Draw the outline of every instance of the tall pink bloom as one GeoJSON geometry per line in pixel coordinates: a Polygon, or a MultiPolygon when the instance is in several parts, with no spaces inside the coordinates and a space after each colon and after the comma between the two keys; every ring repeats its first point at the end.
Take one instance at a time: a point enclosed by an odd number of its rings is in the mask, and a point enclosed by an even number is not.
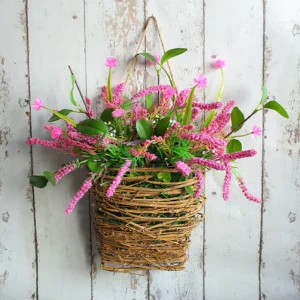
{"type": "Polygon", "coordinates": [[[122,166],[117,175],[108,189],[106,193],[106,196],[109,198],[113,196],[117,188],[121,182],[124,175],[129,169],[131,165],[131,161],[130,160],[126,160],[125,164],[122,166]]]}
{"type": "Polygon", "coordinates": [[[106,66],[110,68],[114,68],[117,67],[118,63],[117,59],[113,57],[109,57],[106,59],[105,66],[106,66]]]}
{"type": "Polygon", "coordinates": [[[152,93],[165,91],[166,89],[173,88],[169,85],[156,85],[158,86],[153,86],[142,90],[131,97],[131,101],[132,100],[143,97],[149,94],[153,94],[152,93]]]}
{"type": "Polygon", "coordinates": [[[51,135],[52,139],[59,139],[61,137],[62,133],[62,129],[59,127],[53,127],[51,130],[51,135]]]}
{"type": "Polygon", "coordinates": [[[57,184],[63,177],[64,177],[68,174],[75,170],[77,167],[78,166],[74,163],[70,163],[72,164],[68,164],[64,166],[56,172],[55,176],[55,180],[57,184]]]}
{"type": "Polygon", "coordinates": [[[188,97],[190,93],[191,89],[187,88],[180,92],[176,99],[175,104],[175,106],[182,107],[184,106],[185,102],[185,101],[188,97]]]}
{"type": "Polygon", "coordinates": [[[249,193],[248,189],[247,188],[243,179],[241,178],[237,179],[239,180],[239,185],[245,197],[249,200],[257,203],[261,203],[262,202],[261,199],[258,198],[249,193]]]}
{"type": "Polygon", "coordinates": [[[41,145],[45,147],[51,148],[55,148],[58,149],[62,148],[61,144],[57,141],[55,141],[41,140],[37,138],[29,138],[28,140],[27,138],[26,144],[31,145],[41,145]]]}
{"type": "Polygon", "coordinates": [[[197,169],[195,172],[195,177],[196,177],[198,181],[197,184],[197,188],[194,194],[194,198],[196,199],[201,197],[199,196],[201,196],[204,185],[204,176],[201,170],[197,169]]]}
{"type": "Polygon", "coordinates": [[[223,198],[226,202],[228,200],[229,196],[230,183],[232,178],[232,173],[231,166],[229,161],[225,161],[227,162],[224,162],[226,172],[223,187],[223,198]]]}
{"type": "Polygon", "coordinates": [[[227,160],[234,160],[244,158],[251,157],[257,154],[256,150],[252,149],[250,150],[246,150],[223,155],[224,156],[220,157],[220,160],[226,161],[227,160]]]}
{"type": "Polygon", "coordinates": [[[43,104],[42,100],[38,99],[36,99],[33,104],[33,108],[37,111],[39,111],[42,107],[43,109],[43,104]]]}
{"type": "Polygon", "coordinates": [[[139,102],[134,105],[133,114],[133,122],[135,122],[140,119],[146,119],[147,115],[147,109],[144,109],[142,108],[140,103],[139,102]]]}
{"type": "Polygon", "coordinates": [[[191,164],[199,164],[207,167],[210,168],[222,171],[225,170],[225,166],[224,165],[219,163],[215,161],[209,160],[202,158],[195,157],[189,160],[190,165],[191,164]]]}
{"type": "Polygon", "coordinates": [[[156,64],[160,64],[161,56],[159,55],[154,55],[155,60],[156,64]]]}
{"type": "Polygon", "coordinates": [[[194,80],[194,83],[195,81],[197,87],[200,88],[206,88],[207,84],[207,79],[204,75],[200,74],[197,79],[196,77],[194,80]]]}
{"type": "Polygon", "coordinates": [[[169,99],[175,94],[175,90],[171,87],[166,89],[163,91],[163,94],[164,98],[169,99]]]}
{"type": "Polygon", "coordinates": [[[112,112],[112,116],[115,117],[123,117],[126,113],[126,111],[122,109],[116,109],[112,112]]]}
{"type": "Polygon", "coordinates": [[[81,198],[85,197],[84,196],[92,186],[92,181],[93,177],[90,177],[86,179],[80,189],[73,198],[65,210],[65,214],[67,215],[71,214],[75,206],[81,198]]]}
{"type": "Polygon", "coordinates": [[[220,59],[216,60],[213,64],[212,62],[212,67],[216,69],[218,69],[222,68],[226,66],[226,62],[223,60],[220,59]]]}
{"type": "Polygon", "coordinates": [[[191,120],[194,121],[197,119],[200,114],[201,110],[201,109],[197,107],[193,107],[192,110],[192,116],[191,120]]]}
{"type": "Polygon", "coordinates": [[[193,102],[193,107],[197,107],[203,110],[206,110],[210,111],[211,110],[220,108],[222,105],[222,103],[220,102],[204,103],[197,102],[193,102]]]}
{"type": "Polygon", "coordinates": [[[179,161],[174,164],[175,167],[182,175],[187,176],[191,173],[192,170],[191,169],[186,163],[179,161]]]}
{"type": "Polygon", "coordinates": [[[262,129],[261,128],[256,126],[257,125],[254,125],[252,130],[252,134],[254,134],[256,136],[261,136],[262,133],[262,129]]]}
{"type": "Polygon", "coordinates": [[[85,97],[86,102],[87,106],[87,113],[90,118],[92,118],[94,116],[94,112],[91,107],[92,103],[93,102],[89,99],[91,98],[85,97]]]}

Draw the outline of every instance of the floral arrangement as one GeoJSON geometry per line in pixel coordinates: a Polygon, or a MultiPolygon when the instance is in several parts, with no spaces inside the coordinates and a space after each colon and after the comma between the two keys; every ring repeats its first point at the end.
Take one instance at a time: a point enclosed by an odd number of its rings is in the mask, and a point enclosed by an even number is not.
{"type": "MultiPolygon", "coordinates": [[[[224,172],[223,196],[224,200],[228,200],[230,183],[233,175],[237,180],[245,197],[251,201],[261,203],[260,199],[252,195],[248,190],[235,162],[237,160],[254,156],[257,152],[253,149],[243,150],[239,139],[250,134],[260,136],[262,132],[260,128],[254,125],[249,133],[241,135],[236,134],[253,115],[265,109],[271,109],[276,111],[284,117],[288,118],[288,114],[282,106],[276,101],[269,101],[266,87],[263,88],[262,97],[258,104],[249,116],[245,117],[233,100],[223,105],[221,101],[224,87],[224,73],[225,61],[219,59],[212,64],[213,68],[220,70],[222,81],[215,102],[207,103],[202,103],[195,94],[197,89],[204,89],[207,85],[207,79],[203,74],[196,77],[190,87],[179,91],[175,85],[172,77],[165,68],[165,63],[170,59],[185,52],[186,48],[177,48],[166,51],[162,57],[154,56],[149,53],[139,53],[154,64],[158,77],[162,71],[167,75],[170,83],[152,86],[142,90],[130,97],[126,93],[126,86],[123,82],[112,87],[113,69],[117,67],[118,63],[116,59],[112,57],[107,58],[105,65],[109,70],[107,84],[103,88],[100,96],[106,108],[99,117],[95,117],[91,101],[88,97],[83,97],[71,68],[72,87],[70,93],[70,101],[74,108],[57,110],[48,109],[39,98],[34,101],[33,108],[38,111],[43,108],[51,112],[52,116],[45,127],[50,133],[52,140],[43,140],[36,138],[28,138],[27,145],[41,145],[45,147],[57,149],[63,153],[72,155],[77,158],[55,172],[45,171],[42,176],[31,176],[30,181],[33,186],[40,188],[45,187],[49,181],[54,186],[65,176],[78,168],[87,167],[89,171],[89,175],[79,190],[66,208],[65,213],[70,215],[76,204],[106,172],[110,168],[119,168],[112,182],[100,183],[107,188],[105,195],[109,198],[113,196],[123,177],[130,168],[150,167],[176,168],[179,173],[169,172],[158,173],[156,180],[162,182],[183,181],[195,176],[197,180],[197,190],[186,187],[187,192],[193,195],[195,199],[199,198],[203,193],[205,171],[215,170],[224,172]],[[76,84],[84,104],[84,109],[75,101],[73,93],[76,84]],[[69,116],[75,113],[80,114],[86,118],[78,123],[69,116]],[[65,121],[66,128],[56,126],[52,123],[59,120],[65,121]],[[154,104],[157,97],[158,103],[154,104]]],[[[139,175],[131,172],[129,176],[139,175]]]]}

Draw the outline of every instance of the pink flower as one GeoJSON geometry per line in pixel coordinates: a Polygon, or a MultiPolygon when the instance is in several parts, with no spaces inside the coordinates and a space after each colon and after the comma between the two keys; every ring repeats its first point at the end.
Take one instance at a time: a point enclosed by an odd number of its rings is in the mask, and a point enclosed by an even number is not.
{"type": "Polygon", "coordinates": [[[53,127],[51,131],[51,137],[54,139],[59,139],[61,137],[62,133],[62,129],[59,127],[53,127]]]}
{"type": "Polygon", "coordinates": [[[117,59],[113,57],[109,57],[106,59],[105,66],[106,66],[110,68],[114,68],[117,67],[118,63],[117,59]]]}
{"type": "Polygon", "coordinates": [[[209,168],[215,169],[220,171],[225,170],[225,166],[224,165],[219,163],[215,161],[209,160],[202,158],[195,157],[189,160],[190,165],[191,164],[199,164],[205,166],[209,168]]]}
{"type": "Polygon", "coordinates": [[[197,107],[193,107],[192,110],[192,116],[191,120],[194,121],[197,119],[201,111],[201,109],[197,107]]]}
{"type": "Polygon", "coordinates": [[[88,191],[92,186],[92,177],[90,177],[86,179],[80,189],[73,198],[65,210],[65,214],[68,215],[72,212],[75,206],[78,202],[88,191]]]}
{"type": "Polygon", "coordinates": [[[43,104],[42,100],[38,99],[36,99],[33,104],[33,108],[37,111],[39,111],[42,107],[43,109],[43,104]]]}
{"type": "Polygon", "coordinates": [[[183,107],[185,103],[185,101],[189,95],[191,90],[192,89],[187,88],[180,92],[176,99],[175,104],[176,105],[174,106],[183,107]]]}
{"type": "Polygon", "coordinates": [[[197,179],[198,180],[197,185],[197,189],[194,194],[194,198],[196,199],[201,197],[199,196],[201,196],[204,184],[204,178],[203,174],[201,170],[197,169],[195,172],[195,176],[197,179]]]}
{"type": "Polygon", "coordinates": [[[225,161],[227,162],[224,162],[226,173],[223,186],[223,198],[226,202],[228,200],[229,196],[229,192],[230,184],[232,176],[231,166],[229,161],[225,161]]]}
{"type": "Polygon", "coordinates": [[[68,164],[64,166],[56,172],[55,176],[55,180],[57,184],[58,182],[59,181],[65,176],[73,171],[77,168],[77,165],[74,163],[70,163],[72,164],[68,164]]]}
{"type": "Polygon", "coordinates": [[[145,89],[137,93],[131,97],[131,100],[135,100],[134,99],[143,97],[149,94],[155,93],[156,92],[160,92],[170,88],[173,88],[169,85],[160,85],[156,86],[153,86],[145,89]]]}
{"type": "Polygon", "coordinates": [[[31,145],[41,145],[45,147],[51,148],[55,148],[58,149],[62,148],[61,144],[57,141],[55,141],[41,140],[37,138],[29,138],[28,140],[27,138],[26,144],[31,145]]]}
{"type": "Polygon", "coordinates": [[[160,62],[161,56],[159,55],[154,55],[155,60],[156,64],[160,64],[160,62]]]}
{"type": "Polygon", "coordinates": [[[195,81],[197,87],[200,88],[206,88],[207,84],[207,79],[204,75],[200,74],[197,79],[196,77],[194,80],[194,83],[195,81]]]}
{"type": "Polygon", "coordinates": [[[147,109],[144,109],[142,108],[140,103],[139,102],[134,105],[133,114],[133,122],[135,122],[140,119],[146,119],[147,117],[147,109]]]}
{"type": "Polygon", "coordinates": [[[211,147],[209,148],[214,148],[220,146],[224,147],[227,143],[227,142],[221,139],[217,138],[216,138],[205,133],[189,132],[184,132],[181,137],[184,139],[186,139],[194,141],[200,141],[205,143],[209,145],[211,147]]]}
{"type": "Polygon", "coordinates": [[[187,176],[191,173],[192,170],[191,169],[186,163],[179,161],[174,164],[175,167],[182,175],[187,176]]]}
{"type": "Polygon", "coordinates": [[[223,155],[220,159],[221,160],[226,161],[239,159],[244,158],[251,157],[257,154],[256,150],[252,149],[253,150],[246,150],[223,155]]]}
{"type": "Polygon", "coordinates": [[[195,107],[197,107],[203,110],[207,110],[209,111],[211,110],[220,108],[222,105],[222,103],[220,102],[204,103],[197,102],[193,102],[192,106],[195,107]]]}
{"type": "Polygon", "coordinates": [[[243,179],[241,178],[237,179],[239,180],[239,185],[245,197],[249,200],[257,203],[261,203],[262,201],[258,198],[249,193],[248,189],[247,188],[243,179]]]}
{"type": "Polygon", "coordinates": [[[122,166],[117,175],[108,189],[106,193],[107,198],[109,198],[113,196],[117,188],[121,182],[124,175],[129,169],[131,165],[131,161],[130,160],[126,160],[125,164],[122,166]]]}
{"type": "Polygon", "coordinates": [[[222,68],[226,66],[226,62],[223,60],[220,59],[216,60],[213,64],[212,62],[212,67],[216,69],[218,69],[222,68]]]}
{"type": "Polygon", "coordinates": [[[166,90],[164,90],[163,94],[164,98],[169,99],[175,94],[175,90],[172,88],[171,87],[167,88],[166,90]]]}
{"type": "Polygon", "coordinates": [[[86,102],[87,106],[87,113],[90,118],[92,118],[94,116],[94,112],[91,107],[92,103],[92,101],[87,97],[85,97],[86,102]]]}
{"type": "Polygon", "coordinates": [[[256,136],[261,136],[262,133],[262,129],[261,128],[256,126],[257,125],[254,125],[252,130],[252,134],[254,134],[256,136]]]}
{"type": "Polygon", "coordinates": [[[112,116],[115,117],[123,117],[126,113],[126,111],[122,109],[116,109],[112,112],[112,116]]]}

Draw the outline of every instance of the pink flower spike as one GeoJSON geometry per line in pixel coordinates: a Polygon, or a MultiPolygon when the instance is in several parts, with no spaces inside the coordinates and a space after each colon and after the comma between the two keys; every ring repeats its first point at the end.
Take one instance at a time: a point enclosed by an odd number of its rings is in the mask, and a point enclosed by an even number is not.
{"type": "Polygon", "coordinates": [[[226,161],[224,162],[226,173],[223,186],[223,198],[226,202],[227,201],[229,197],[230,181],[231,183],[232,173],[231,166],[229,161],[226,161]]]}
{"type": "Polygon", "coordinates": [[[122,109],[116,109],[112,112],[112,116],[115,117],[123,117],[126,113],[126,111],[122,109]]]}
{"type": "Polygon", "coordinates": [[[258,198],[249,193],[249,192],[247,188],[243,179],[242,178],[238,178],[239,182],[239,185],[245,197],[249,200],[257,203],[261,203],[262,202],[261,199],[258,198]]]}
{"type": "Polygon", "coordinates": [[[61,137],[62,133],[62,129],[58,127],[53,127],[53,129],[51,131],[51,137],[54,139],[59,139],[61,137]]]}
{"type": "Polygon", "coordinates": [[[254,134],[256,136],[261,136],[262,132],[262,129],[259,127],[255,125],[254,125],[252,130],[252,134],[254,134]]]}
{"type": "Polygon", "coordinates": [[[156,64],[160,64],[161,56],[159,55],[154,55],[154,56],[156,63],[156,64]]]}
{"type": "Polygon", "coordinates": [[[197,79],[196,77],[194,80],[194,83],[195,81],[197,87],[200,88],[206,88],[207,84],[207,79],[204,75],[200,74],[197,79]]]}
{"type": "Polygon", "coordinates": [[[254,156],[257,153],[256,150],[252,149],[253,150],[246,150],[223,155],[220,159],[221,160],[226,161],[240,159],[254,156]]]}
{"type": "Polygon", "coordinates": [[[192,170],[191,169],[186,163],[179,161],[174,164],[175,167],[182,175],[187,176],[191,173],[192,170]]]}
{"type": "Polygon", "coordinates": [[[37,111],[39,111],[42,107],[43,109],[43,104],[42,100],[38,99],[36,99],[33,104],[33,108],[37,111]]]}
{"type": "Polygon", "coordinates": [[[114,68],[117,67],[118,63],[117,59],[113,57],[109,57],[106,59],[105,66],[106,66],[110,68],[114,68]]]}
{"type": "Polygon", "coordinates": [[[212,67],[216,69],[220,69],[226,66],[226,62],[223,60],[220,59],[216,60],[213,64],[212,62],[212,67]]]}
{"type": "Polygon", "coordinates": [[[199,196],[201,196],[204,184],[204,176],[201,170],[197,169],[195,173],[195,177],[196,177],[198,181],[197,184],[197,188],[194,194],[194,198],[197,199],[201,197],[199,196]]]}

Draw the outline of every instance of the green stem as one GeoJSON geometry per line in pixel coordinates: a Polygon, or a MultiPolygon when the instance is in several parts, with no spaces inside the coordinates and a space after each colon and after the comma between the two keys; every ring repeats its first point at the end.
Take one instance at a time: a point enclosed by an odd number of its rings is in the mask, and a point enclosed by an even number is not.
{"type": "Polygon", "coordinates": [[[224,86],[224,73],[222,68],[221,67],[221,72],[222,80],[221,84],[217,97],[216,102],[220,102],[223,94],[224,86]]]}
{"type": "Polygon", "coordinates": [[[161,65],[162,70],[166,73],[167,76],[172,87],[176,87],[175,86],[173,82],[172,79],[164,67],[161,65]]]}
{"type": "Polygon", "coordinates": [[[107,84],[107,94],[108,102],[111,102],[112,101],[112,97],[111,84],[111,69],[110,67],[109,72],[107,84]]]}
{"type": "Polygon", "coordinates": [[[182,125],[188,125],[190,122],[192,114],[192,106],[193,98],[196,86],[194,86],[191,90],[188,98],[185,110],[183,116],[182,125]]]}
{"type": "Polygon", "coordinates": [[[69,123],[75,127],[76,127],[76,125],[77,123],[72,119],[59,113],[60,112],[57,112],[44,106],[42,107],[51,112],[58,117],[63,120],[69,123]]]}
{"type": "Polygon", "coordinates": [[[238,138],[250,135],[251,134],[253,133],[251,131],[250,133],[244,134],[243,135],[231,136],[231,139],[236,138],[238,138]]]}

